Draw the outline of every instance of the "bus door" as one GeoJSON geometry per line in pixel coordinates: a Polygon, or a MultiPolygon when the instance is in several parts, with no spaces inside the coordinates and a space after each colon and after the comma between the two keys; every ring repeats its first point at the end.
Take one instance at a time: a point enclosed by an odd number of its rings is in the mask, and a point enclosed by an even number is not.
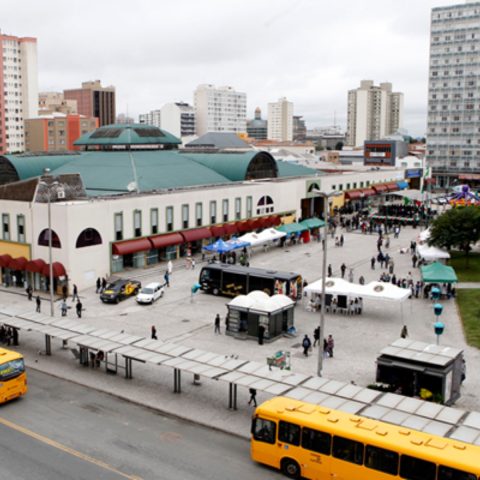
{"type": "Polygon", "coordinates": [[[360,475],[363,469],[363,463],[364,447],[363,443],[347,438],[334,435],[332,445],[332,470],[336,475],[336,480],[350,480],[360,475]]]}
{"type": "Polygon", "coordinates": [[[277,425],[275,421],[265,418],[255,417],[252,421],[252,425],[251,432],[252,436],[251,441],[251,455],[253,460],[269,465],[273,467],[280,468],[280,461],[278,448],[276,440],[277,430],[277,425]]]}

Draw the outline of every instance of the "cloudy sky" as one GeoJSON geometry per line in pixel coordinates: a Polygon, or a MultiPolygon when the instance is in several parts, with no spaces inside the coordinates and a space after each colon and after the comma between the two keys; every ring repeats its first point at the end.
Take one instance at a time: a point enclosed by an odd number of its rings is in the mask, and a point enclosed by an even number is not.
{"type": "Polygon", "coordinates": [[[256,105],[261,107],[266,117],[267,103],[285,95],[294,105],[295,114],[304,115],[308,128],[332,125],[336,116],[336,124],[345,127],[347,91],[358,86],[361,79],[372,79],[377,84],[384,81],[392,82],[394,90],[405,94],[405,127],[412,135],[419,136],[425,133],[430,15],[431,8],[462,2],[450,0],[125,0],[1,0],[0,5],[0,28],[2,32],[20,36],[35,36],[38,40],[39,87],[41,91],[58,91],[79,86],[82,81],[100,79],[104,85],[114,85],[117,89],[117,113],[127,112],[137,120],[140,113],[159,108],[166,102],[183,100],[192,103],[194,90],[199,83],[229,85],[247,94],[247,116],[252,117],[256,105]]]}

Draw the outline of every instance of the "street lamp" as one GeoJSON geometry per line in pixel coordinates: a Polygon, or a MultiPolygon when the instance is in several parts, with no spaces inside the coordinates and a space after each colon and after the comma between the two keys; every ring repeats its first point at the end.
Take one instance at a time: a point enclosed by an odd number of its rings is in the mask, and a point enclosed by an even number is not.
{"type": "Polygon", "coordinates": [[[328,233],[327,235],[328,221],[328,199],[334,197],[341,195],[341,192],[334,191],[327,194],[316,189],[313,189],[312,192],[323,199],[325,228],[323,242],[322,274],[322,287],[321,300],[320,323],[319,348],[318,354],[317,375],[321,377],[322,376],[323,358],[323,340],[325,336],[324,329],[325,331],[325,285],[326,281],[327,245],[328,233]]]}

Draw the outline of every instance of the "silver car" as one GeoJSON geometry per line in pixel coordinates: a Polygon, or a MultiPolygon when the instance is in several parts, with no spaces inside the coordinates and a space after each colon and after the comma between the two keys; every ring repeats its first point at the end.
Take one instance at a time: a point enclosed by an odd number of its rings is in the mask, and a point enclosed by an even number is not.
{"type": "Polygon", "coordinates": [[[163,296],[164,292],[164,288],[161,284],[157,282],[152,283],[148,284],[140,290],[136,297],[136,301],[140,304],[152,304],[159,298],[163,296]]]}

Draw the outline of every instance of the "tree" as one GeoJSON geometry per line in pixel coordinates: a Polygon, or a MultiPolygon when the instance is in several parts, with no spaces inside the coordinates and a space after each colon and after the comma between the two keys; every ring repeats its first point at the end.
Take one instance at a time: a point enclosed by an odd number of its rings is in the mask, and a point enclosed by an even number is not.
{"type": "Polygon", "coordinates": [[[461,208],[452,208],[434,220],[431,227],[431,233],[428,243],[432,245],[450,250],[456,248],[464,252],[468,264],[468,255],[471,250],[473,245],[480,239],[480,208],[472,206],[461,208]]]}

